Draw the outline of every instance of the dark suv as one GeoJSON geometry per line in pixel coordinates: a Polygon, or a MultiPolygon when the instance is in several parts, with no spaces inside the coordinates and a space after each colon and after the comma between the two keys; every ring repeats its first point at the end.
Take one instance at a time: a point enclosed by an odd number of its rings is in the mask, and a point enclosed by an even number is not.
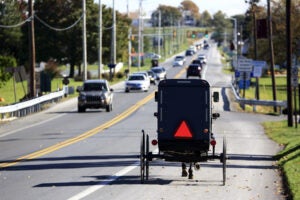
{"type": "Polygon", "coordinates": [[[108,112],[112,111],[113,95],[113,89],[110,88],[107,80],[87,80],[82,84],[84,85],[77,88],[77,92],[79,92],[78,101],[78,112],[84,112],[88,108],[104,108],[108,112]]]}
{"type": "Polygon", "coordinates": [[[190,76],[196,76],[200,78],[201,78],[201,69],[202,71],[201,65],[197,64],[190,64],[188,67],[186,77],[187,78],[190,76]]]}

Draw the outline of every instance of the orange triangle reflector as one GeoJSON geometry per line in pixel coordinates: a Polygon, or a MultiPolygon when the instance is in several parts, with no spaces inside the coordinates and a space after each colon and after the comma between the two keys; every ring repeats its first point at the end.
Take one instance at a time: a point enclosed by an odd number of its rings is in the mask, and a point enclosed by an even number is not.
{"type": "Polygon", "coordinates": [[[191,132],[185,121],[182,121],[174,136],[175,138],[184,139],[192,139],[192,137],[193,137],[191,132]]]}

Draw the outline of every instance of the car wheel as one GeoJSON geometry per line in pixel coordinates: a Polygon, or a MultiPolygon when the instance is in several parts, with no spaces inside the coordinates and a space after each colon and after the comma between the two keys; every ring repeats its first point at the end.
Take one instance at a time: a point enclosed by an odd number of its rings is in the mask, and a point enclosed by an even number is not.
{"type": "Polygon", "coordinates": [[[108,112],[112,111],[112,104],[110,104],[106,106],[106,112],[108,112]]]}
{"type": "Polygon", "coordinates": [[[78,112],[80,113],[85,112],[85,108],[81,106],[78,106],[78,112]]]}
{"type": "Polygon", "coordinates": [[[129,93],[129,89],[126,89],[125,92],[128,93],[129,93]]]}

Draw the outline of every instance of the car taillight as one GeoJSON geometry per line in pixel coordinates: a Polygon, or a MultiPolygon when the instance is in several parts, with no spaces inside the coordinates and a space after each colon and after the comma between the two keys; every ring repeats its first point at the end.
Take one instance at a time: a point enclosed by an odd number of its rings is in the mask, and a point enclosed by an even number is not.
{"type": "Polygon", "coordinates": [[[155,146],[158,144],[158,141],[155,139],[152,140],[152,145],[155,146]]]}
{"type": "Polygon", "coordinates": [[[215,141],[214,139],[210,141],[210,144],[213,146],[217,145],[216,144],[216,139],[215,141]]]}

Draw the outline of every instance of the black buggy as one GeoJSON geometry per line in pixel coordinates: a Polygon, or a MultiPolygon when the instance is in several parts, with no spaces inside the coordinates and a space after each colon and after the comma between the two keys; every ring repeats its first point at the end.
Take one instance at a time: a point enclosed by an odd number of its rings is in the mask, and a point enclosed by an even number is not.
{"type": "Polygon", "coordinates": [[[166,161],[182,162],[182,176],[188,176],[191,180],[193,177],[192,165],[196,169],[200,168],[200,162],[206,162],[210,160],[219,159],[222,164],[223,176],[223,185],[225,185],[226,177],[226,137],[223,138],[223,152],[218,155],[215,152],[216,141],[212,132],[212,120],[219,117],[219,113],[212,113],[212,98],[216,103],[220,97],[218,92],[211,93],[210,85],[206,80],[198,79],[167,79],[159,82],[158,90],[155,94],[155,100],[157,103],[157,112],[153,114],[157,117],[157,139],[152,140],[152,145],[158,145],[158,153],[150,152],[149,143],[149,135],[142,130],[142,137],[140,147],[140,169],[141,183],[148,179],[149,175],[149,162],[155,159],[162,159],[166,161]],[[191,164],[187,174],[185,163],[191,164]]]}

